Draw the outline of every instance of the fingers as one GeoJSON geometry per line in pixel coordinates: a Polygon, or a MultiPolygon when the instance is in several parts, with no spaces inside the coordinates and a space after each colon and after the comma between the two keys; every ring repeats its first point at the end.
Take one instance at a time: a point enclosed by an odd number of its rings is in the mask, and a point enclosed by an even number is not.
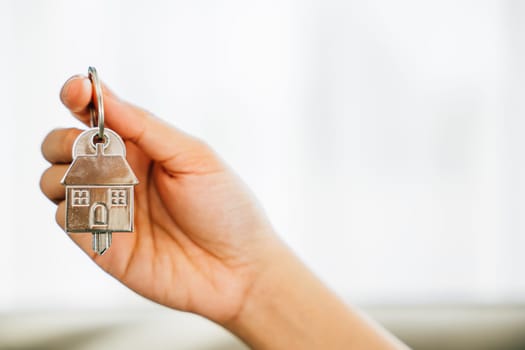
{"type": "MultiPolygon", "coordinates": [[[[153,160],[159,162],[168,170],[174,172],[190,172],[199,170],[203,167],[215,167],[220,163],[213,153],[205,144],[193,137],[156,118],[146,111],[121,100],[109,90],[107,86],[103,85],[104,105],[106,126],[117,132],[121,137],[134,143],[153,160]]],[[[91,98],[91,88],[86,85],[87,78],[80,76],[75,76],[68,80],[63,87],[61,94],[62,102],[72,111],[75,116],[85,123],[89,121],[88,105],[91,98]]]]}
{"type": "Polygon", "coordinates": [[[70,128],[68,129],[56,129],[52,131],[47,135],[42,144],[42,154],[46,160],[53,164],[58,163],[70,163],[72,160],[72,147],[75,140],[82,131],[74,128],[70,128]]]}
{"type": "Polygon", "coordinates": [[[56,221],[59,226],[63,229],[65,229],[65,215],[66,207],[65,200],[61,200],[63,201],[60,201],[57,207],[56,216],[56,221]]]}
{"type": "Polygon", "coordinates": [[[60,182],[68,168],[68,164],[60,164],[58,165],[54,165],[49,168],[42,174],[40,182],[40,186],[43,193],[52,201],[56,203],[64,200],[65,196],[65,188],[60,182]]]}

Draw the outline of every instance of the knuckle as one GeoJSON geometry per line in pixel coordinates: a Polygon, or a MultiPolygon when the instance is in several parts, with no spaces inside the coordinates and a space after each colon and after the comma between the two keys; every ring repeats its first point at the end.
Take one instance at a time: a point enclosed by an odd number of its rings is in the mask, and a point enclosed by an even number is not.
{"type": "Polygon", "coordinates": [[[204,171],[212,170],[217,168],[221,163],[217,155],[211,146],[206,142],[200,139],[196,138],[195,139],[192,146],[188,156],[189,156],[188,163],[191,164],[194,169],[204,171]]]}
{"type": "Polygon", "coordinates": [[[194,138],[192,149],[194,153],[204,155],[208,155],[212,153],[212,149],[210,145],[205,141],[199,138],[194,138]]]}

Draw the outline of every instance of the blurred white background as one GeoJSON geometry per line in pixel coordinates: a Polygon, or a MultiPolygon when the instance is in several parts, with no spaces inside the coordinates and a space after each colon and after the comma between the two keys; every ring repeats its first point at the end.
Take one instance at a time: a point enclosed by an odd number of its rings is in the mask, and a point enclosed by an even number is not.
{"type": "Polygon", "coordinates": [[[72,74],[86,73],[88,65],[96,66],[101,76],[118,94],[210,143],[252,187],[281,235],[318,275],[346,299],[358,303],[508,302],[525,301],[525,221],[522,208],[525,196],[523,148],[525,76],[525,3],[518,1],[349,1],[345,0],[113,1],[5,1],[0,1],[0,101],[2,161],[0,168],[1,193],[0,311],[64,308],[139,307],[148,304],[94,266],[54,223],[54,206],[41,194],[38,186],[40,174],[47,166],[40,153],[40,141],[54,127],[81,126],[62,106],[57,95],[63,82],[72,74]]]}

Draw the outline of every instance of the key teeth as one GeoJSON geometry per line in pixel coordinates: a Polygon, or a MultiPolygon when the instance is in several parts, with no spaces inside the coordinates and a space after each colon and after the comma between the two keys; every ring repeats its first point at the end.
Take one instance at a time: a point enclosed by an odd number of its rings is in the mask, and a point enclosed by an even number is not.
{"type": "Polygon", "coordinates": [[[92,250],[100,256],[104,254],[109,248],[111,245],[112,237],[112,233],[110,232],[94,232],[92,236],[92,250]]]}

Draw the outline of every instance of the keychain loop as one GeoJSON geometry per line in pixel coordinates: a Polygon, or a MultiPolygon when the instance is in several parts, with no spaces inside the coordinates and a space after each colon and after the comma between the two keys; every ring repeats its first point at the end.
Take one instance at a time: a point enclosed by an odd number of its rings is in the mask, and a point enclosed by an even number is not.
{"type": "Polygon", "coordinates": [[[101,86],[96,69],[93,67],[88,67],[88,76],[91,82],[92,88],[92,100],[90,104],[91,122],[91,128],[98,127],[99,131],[97,136],[102,140],[104,139],[104,116],[103,95],[101,86]]]}

